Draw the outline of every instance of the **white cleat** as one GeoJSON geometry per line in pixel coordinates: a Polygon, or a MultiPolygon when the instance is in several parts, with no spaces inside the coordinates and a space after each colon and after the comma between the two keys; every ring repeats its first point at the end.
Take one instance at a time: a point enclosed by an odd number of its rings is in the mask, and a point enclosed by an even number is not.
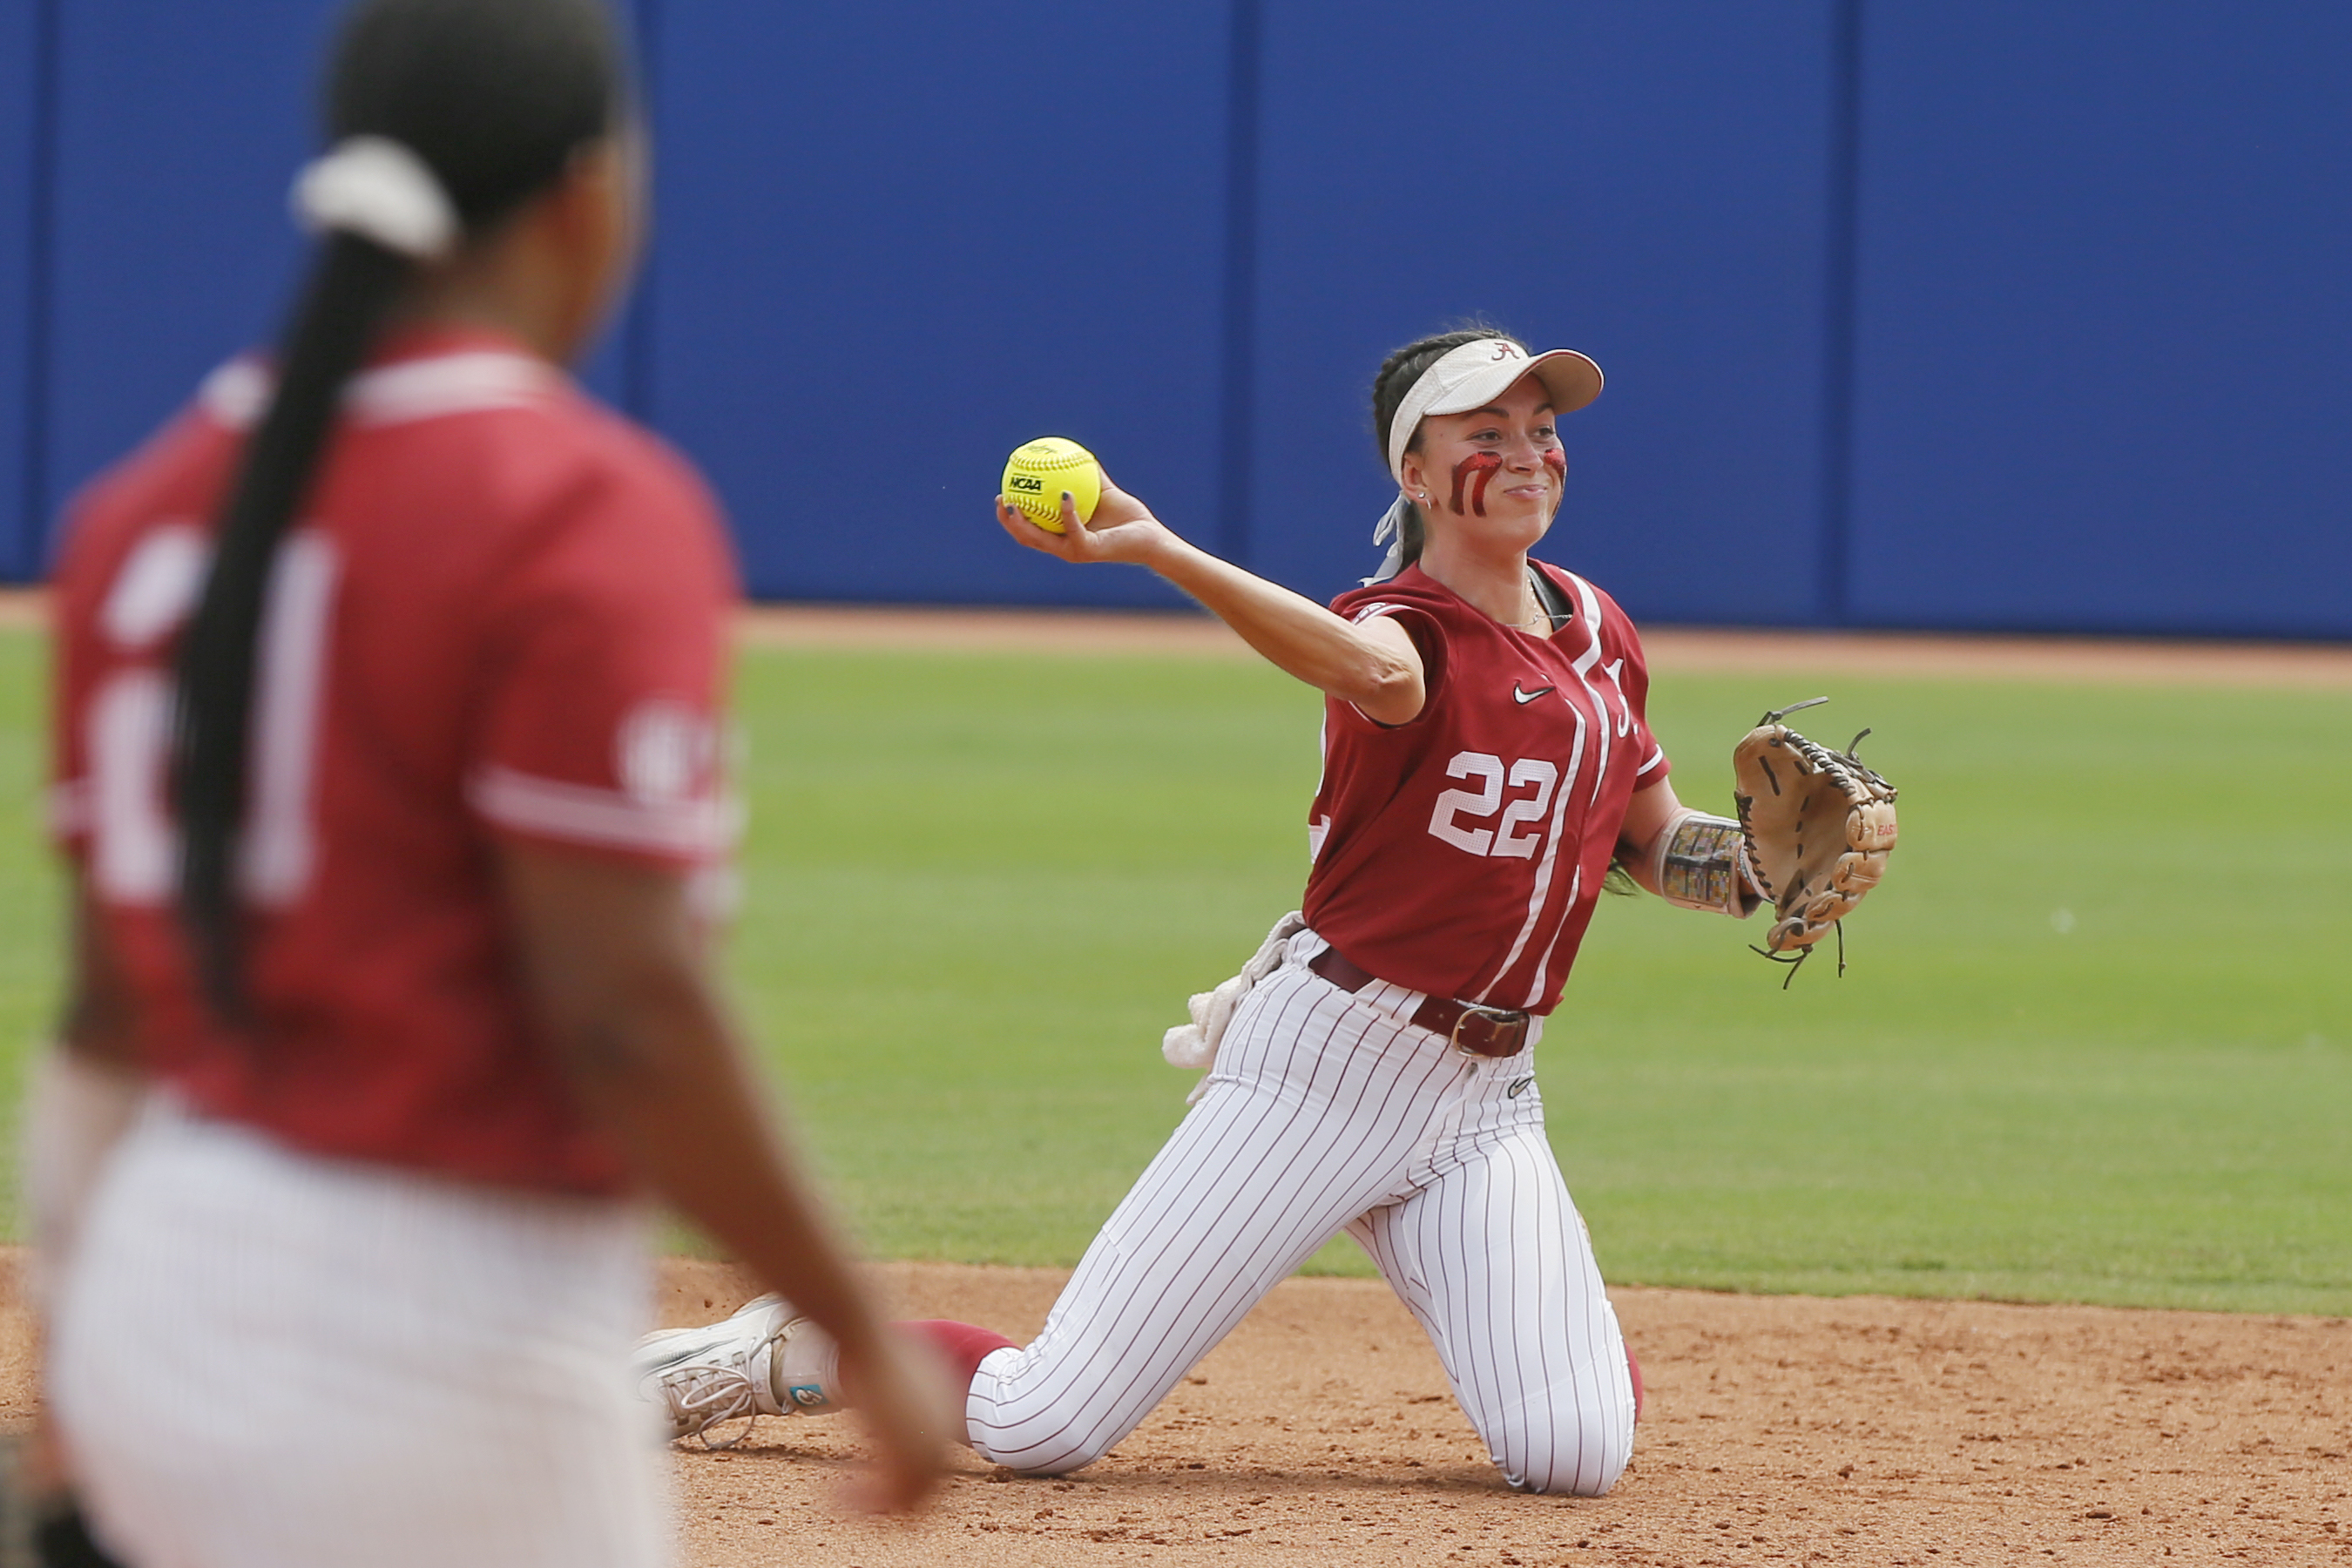
{"type": "Polygon", "coordinates": [[[836,1407],[831,1390],[834,1357],[831,1339],[779,1296],[759,1297],[719,1323],[650,1333],[639,1342],[633,1364],[641,1394],[666,1409],[672,1440],[700,1436],[708,1447],[730,1447],[749,1436],[750,1427],[725,1444],[712,1443],[705,1434],[715,1425],[739,1418],[822,1412],[836,1407]]]}

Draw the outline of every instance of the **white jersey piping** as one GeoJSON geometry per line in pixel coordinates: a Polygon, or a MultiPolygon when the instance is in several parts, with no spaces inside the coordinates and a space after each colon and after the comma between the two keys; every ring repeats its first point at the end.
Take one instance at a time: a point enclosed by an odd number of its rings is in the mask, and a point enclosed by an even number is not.
{"type": "MultiPolygon", "coordinates": [[[[1596,666],[1602,649],[1601,614],[1596,593],[1585,580],[1573,574],[1565,574],[1574,587],[1588,625],[1591,645],[1571,667],[1593,704],[1601,733],[1594,785],[1587,806],[1596,804],[1606,782],[1613,722],[1607,701],[1589,679],[1589,671],[1596,666]]],[[[1567,928],[1569,916],[1580,891],[1580,855],[1576,876],[1559,926],[1546,945],[1523,1006],[1533,1007],[1541,998],[1546,988],[1550,962],[1567,928]]]]}
{"type": "MultiPolygon", "coordinates": [[[[1495,974],[1473,1000],[1484,1004],[1519,959],[1539,922],[1555,869],[1565,811],[1581,766],[1588,724],[1584,713],[1571,709],[1578,723],[1566,778],[1555,793],[1553,815],[1543,858],[1538,868],[1526,919],[1507,954],[1495,974]]],[[[1608,725],[1600,725],[1605,740],[1608,725]]]]}
{"type": "MultiPolygon", "coordinates": [[[[533,405],[566,384],[559,371],[530,356],[507,351],[472,350],[389,364],[357,375],[345,388],[343,401],[347,417],[369,427],[397,425],[453,415],[533,405]]],[[[258,418],[275,387],[272,372],[251,357],[240,357],[219,367],[205,379],[198,393],[198,403],[210,416],[230,429],[245,429],[258,418]]]]}
{"type": "Polygon", "coordinates": [[[618,792],[530,775],[493,764],[476,773],[467,786],[467,802],[487,820],[500,826],[598,847],[697,858],[716,857],[732,847],[739,814],[728,801],[708,800],[654,804],[618,792]]]}

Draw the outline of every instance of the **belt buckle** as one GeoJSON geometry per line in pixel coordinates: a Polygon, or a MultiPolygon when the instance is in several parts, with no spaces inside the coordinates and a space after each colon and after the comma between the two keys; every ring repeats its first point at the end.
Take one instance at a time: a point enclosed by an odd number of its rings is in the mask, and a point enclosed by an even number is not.
{"type": "Polygon", "coordinates": [[[1449,1044],[1452,1049],[1462,1054],[1484,1058],[1487,1054],[1474,1049],[1463,1042],[1461,1036],[1464,1026],[1475,1016],[1491,1020],[1499,1025],[1518,1022],[1523,1029],[1527,1015],[1519,1011],[1465,1003],[1449,1034],[1449,1044]]]}

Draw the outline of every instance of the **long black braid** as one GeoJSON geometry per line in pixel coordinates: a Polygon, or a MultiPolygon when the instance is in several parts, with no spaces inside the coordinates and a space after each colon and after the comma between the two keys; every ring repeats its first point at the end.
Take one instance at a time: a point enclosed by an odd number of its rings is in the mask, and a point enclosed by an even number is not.
{"type": "MultiPolygon", "coordinates": [[[[208,997],[225,1018],[244,1017],[234,873],[245,804],[257,631],[272,561],[311,489],[329,442],[343,385],[363,362],[417,263],[371,239],[339,231],[324,236],[278,346],[275,394],[247,444],[219,510],[215,559],[201,602],[178,650],[173,799],[184,837],[180,908],[208,997]]],[[[625,61],[617,30],[599,0],[368,0],[345,17],[332,58],[324,108],[329,143],[364,134],[391,139],[415,153],[436,175],[469,239],[478,239],[562,176],[583,149],[611,132],[624,109],[625,61]]]]}

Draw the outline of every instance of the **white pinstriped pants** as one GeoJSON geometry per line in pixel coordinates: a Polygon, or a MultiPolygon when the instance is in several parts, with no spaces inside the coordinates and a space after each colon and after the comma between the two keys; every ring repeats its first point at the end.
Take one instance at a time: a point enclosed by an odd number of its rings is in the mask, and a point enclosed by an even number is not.
{"type": "Polygon", "coordinates": [[[627,1358],[651,1311],[642,1218],[623,1204],[505,1193],[291,1152],[249,1129],[189,1118],[161,1094],[109,1163],[58,1302],[48,1383],[96,1532],[131,1568],[654,1568],[670,1560],[667,1478],[652,1413],[631,1388],[627,1358]]]}
{"type": "Polygon", "coordinates": [[[1341,1229],[1357,1238],[1430,1336],[1463,1408],[1512,1487],[1599,1496],[1614,1483],[1632,1454],[1634,1403],[1621,1334],[1582,1226],[1545,1136],[1529,1048],[1509,1060],[1465,1057],[1408,1020],[1422,995],[1380,982],[1351,996],[1305,967],[1327,944],[1310,931],[1293,938],[1282,966],[1246,997],[1223,1040],[1205,1093],[1101,1229],[1034,1343],[985,1357],[966,1403],[970,1434],[980,1455],[1024,1473],[1065,1474],[1106,1454],[1274,1287],[1341,1229]]]}

